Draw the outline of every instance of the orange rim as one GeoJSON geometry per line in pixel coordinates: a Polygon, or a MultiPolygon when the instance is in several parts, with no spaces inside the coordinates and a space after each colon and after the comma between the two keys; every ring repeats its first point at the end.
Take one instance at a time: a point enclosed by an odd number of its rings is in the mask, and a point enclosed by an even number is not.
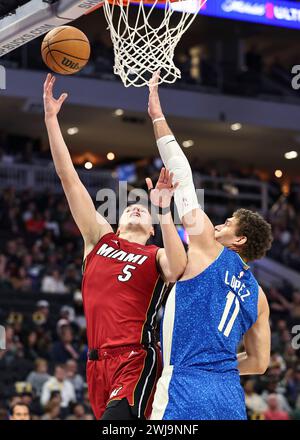
{"type": "MultiPolygon", "coordinates": [[[[105,0],[103,0],[101,3],[93,7],[84,14],[87,15],[102,7],[105,0]]],[[[138,4],[142,1],[146,4],[152,4],[156,1],[155,0],[131,0],[132,3],[134,3],[138,4]]],[[[155,3],[161,4],[165,4],[166,2],[166,0],[157,0],[157,2],[155,3]]],[[[118,0],[108,0],[109,3],[112,4],[118,3],[118,0]]],[[[123,6],[126,6],[127,4],[127,0],[123,0],[123,6]]],[[[172,2],[178,2],[178,0],[169,0],[172,2]]]]}
{"type": "MultiPolygon", "coordinates": [[[[135,3],[138,4],[142,2],[146,4],[154,4],[152,3],[165,4],[166,2],[166,0],[156,0],[158,1],[152,0],[131,0],[131,3],[135,3]]],[[[108,0],[109,3],[112,4],[118,3],[118,0],[108,0]]],[[[123,5],[127,5],[127,0],[123,0],[123,5]]],[[[169,0],[172,2],[178,2],[178,0],[169,0]]]]}

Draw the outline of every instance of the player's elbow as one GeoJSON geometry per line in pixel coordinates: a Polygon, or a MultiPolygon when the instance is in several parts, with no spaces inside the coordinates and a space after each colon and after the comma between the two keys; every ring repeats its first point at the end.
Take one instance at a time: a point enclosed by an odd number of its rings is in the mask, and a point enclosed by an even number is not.
{"type": "Polygon", "coordinates": [[[187,259],[183,258],[181,262],[177,265],[176,269],[172,272],[171,277],[171,278],[170,282],[174,283],[175,282],[179,279],[181,278],[185,271],[187,263],[187,259]]]}
{"type": "Polygon", "coordinates": [[[185,265],[174,269],[175,270],[170,270],[168,274],[166,276],[166,281],[170,283],[175,283],[183,274],[185,269],[185,265]]]}
{"type": "Polygon", "coordinates": [[[269,366],[270,358],[269,354],[268,356],[264,355],[264,356],[258,359],[257,362],[257,374],[261,375],[265,374],[269,366]]]}
{"type": "Polygon", "coordinates": [[[175,271],[174,273],[170,273],[165,277],[167,282],[170,283],[174,283],[179,279],[180,275],[177,275],[175,271]]]}

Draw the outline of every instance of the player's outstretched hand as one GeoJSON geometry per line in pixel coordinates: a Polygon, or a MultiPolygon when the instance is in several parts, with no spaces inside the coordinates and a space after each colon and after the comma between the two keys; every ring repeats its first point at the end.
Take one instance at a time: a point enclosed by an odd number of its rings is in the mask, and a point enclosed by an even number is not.
{"type": "Polygon", "coordinates": [[[154,72],[150,81],[149,82],[149,94],[148,109],[148,113],[152,120],[161,117],[163,117],[163,113],[161,108],[160,101],[158,93],[158,85],[160,73],[160,71],[155,71],[157,72],[154,72]]]}
{"type": "Polygon", "coordinates": [[[44,103],[45,119],[50,118],[57,115],[59,112],[63,103],[66,99],[68,95],[64,93],[57,99],[56,100],[53,96],[53,87],[55,82],[55,78],[52,74],[48,74],[45,81],[44,86],[44,91],[43,95],[44,103]]]}
{"type": "Polygon", "coordinates": [[[154,189],[152,181],[150,178],[146,178],[146,182],[148,189],[150,192],[150,197],[151,203],[155,206],[163,208],[170,206],[171,200],[173,196],[174,192],[178,186],[178,182],[173,185],[173,173],[170,173],[168,169],[162,168],[160,174],[159,178],[154,189]]]}

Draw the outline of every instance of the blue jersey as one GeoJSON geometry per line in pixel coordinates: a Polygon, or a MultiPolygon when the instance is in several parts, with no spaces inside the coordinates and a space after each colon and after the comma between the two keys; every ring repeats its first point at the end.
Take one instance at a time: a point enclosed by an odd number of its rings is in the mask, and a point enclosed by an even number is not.
{"type": "Polygon", "coordinates": [[[257,319],[258,295],[258,283],[248,267],[238,254],[224,247],[221,254],[210,266],[197,276],[189,280],[177,282],[168,299],[165,310],[162,327],[162,341],[164,365],[193,366],[201,369],[223,372],[237,369],[237,348],[243,336],[257,319]]]}
{"type": "Polygon", "coordinates": [[[258,298],[259,286],[249,268],[239,255],[225,247],[215,261],[200,274],[191,279],[177,282],[167,299],[161,330],[164,372],[158,384],[153,413],[155,418],[174,419],[242,419],[246,417],[243,391],[241,387],[237,365],[237,350],[242,337],[257,319],[258,298]]]}

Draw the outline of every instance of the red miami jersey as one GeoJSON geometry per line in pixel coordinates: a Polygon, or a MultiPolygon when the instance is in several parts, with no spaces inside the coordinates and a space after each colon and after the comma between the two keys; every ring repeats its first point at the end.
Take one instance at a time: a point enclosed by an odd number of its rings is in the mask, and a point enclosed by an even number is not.
{"type": "Polygon", "coordinates": [[[151,245],[143,245],[122,239],[112,232],[104,235],[86,258],[82,284],[83,303],[87,325],[87,336],[89,348],[110,348],[128,345],[143,344],[147,345],[155,343],[154,333],[156,322],[156,315],[163,298],[164,290],[164,282],[158,270],[156,258],[158,247],[151,245]]]}

